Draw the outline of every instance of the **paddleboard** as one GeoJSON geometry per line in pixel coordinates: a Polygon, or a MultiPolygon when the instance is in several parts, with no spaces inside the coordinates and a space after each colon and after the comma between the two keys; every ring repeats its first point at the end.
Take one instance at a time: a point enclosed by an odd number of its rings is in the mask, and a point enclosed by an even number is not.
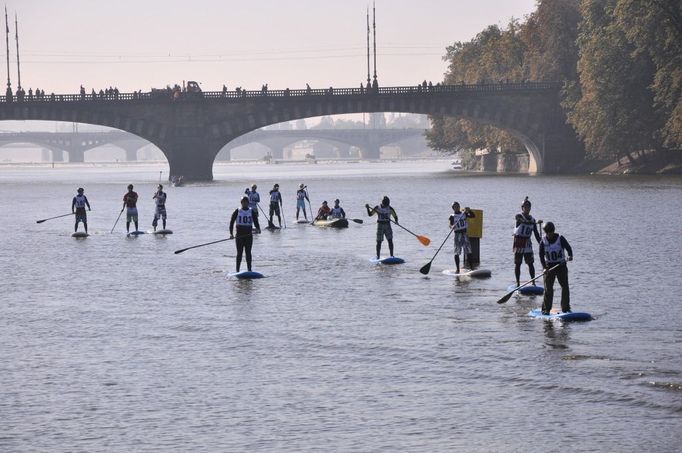
{"type": "Polygon", "coordinates": [[[128,238],[129,237],[135,237],[140,235],[145,234],[145,233],[146,232],[137,230],[138,231],[134,231],[127,233],[128,238]]]}
{"type": "Polygon", "coordinates": [[[268,226],[264,228],[267,230],[272,231],[276,231],[281,229],[280,227],[274,226],[268,226]]]}
{"type": "Polygon", "coordinates": [[[160,235],[164,235],[173,234],[173,231],[168,229],[163,229],[159,230],[150,232],[151,234],[160,235]]]}
{"type": "Polygon", "coordinates": [[[294,221],[298,224],[306,224],[311,223],[307,220],[301,219],[294,221]]]}
{"type": "Polygon", "coordinates": [[[540,309],[534,309],[529,312],[528,315],[535,318],[550,320],[575,321],[588,321],[592,319],[592,317],[589,313],[583,312],[574,312],[564,313],[552,310],[549,315],[543,315],[540,309]]]}
{"type": "Polygon", "coordinates": [[[401,264],[405,262],[404,259],[396,257],[389,257],[385,258],[379,259],[374,258],[370,259],[370,262],[377,264],[384,264],[388,265],[401,264]]]}
{"type": "MultiPolygon", "coordinates": [[[[528,285],[516,291],[522,295],[544,295],[544,288],[540,286],[528,285]]],[[[507,291],[513,291],[517,286],[512,284],[507,287],[507,291]]]]}
{"type": "Polygon", "coordinates": [[[483,278],[487,278],[491,277],[491,270],[487,269],[479,269],[464,271],[456,272],[456,269],[447,269],[442,271],[443,274],[455,277],[483,278]]]}
{"type": "Polygon", "coordinates": [[[258,272],[252,271],[242,271],[240,272],[228,273],[228,277],[233,277],[239,279],[257,279],[264,278],[264,275],[258,272]]]}
{"type": "Polygon", "coordinates": [[[90,235],[83,231],[78,231],[80,232],[76,232],[72,233],[71,237],[76,238],[85,238],[89,236],[90,235]]]}

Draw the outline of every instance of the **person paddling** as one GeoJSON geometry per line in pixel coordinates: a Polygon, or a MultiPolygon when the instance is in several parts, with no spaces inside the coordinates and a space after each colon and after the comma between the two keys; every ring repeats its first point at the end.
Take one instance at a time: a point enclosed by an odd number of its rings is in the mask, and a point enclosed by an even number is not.
{"type": "Polygon", "coordinates": [[[257,218],[259,214],[258,209],[258,203],[260,203],[260,196],[256,189],[257,189],[257,185],[253,183],[250,190],[247,194],[249,201],[249,207],[252,209],[253,217],[257,218]]]}
{"type": "Polygon", "coordinates": [[[298,222],[299,216],[299,211],[302,210],[304,215],[305,220],[307,220],[306,208],[305,203],[306,199],[310,204],[310,201],[306,190],[306,186],[304,184],[300,184],[296,196],[297,200],[296,211],[296,219],[298,222]]]}
{"type": "Polygon", "coordinates": [[[134,222],[135,227],[135,231],[138,231],[138,213],[136,205],[138,198],[138,194],[133,191],[133,185],[129,183],[128,187],[128,192],[124,195],[123,200],[123,209],[127,208],[126,215],[126,229],[129,234],[130,221],[134,222]]]}
{"type": "Polygon", "coordinates": [[[456,267],[456,273],[460,273],[460,261],[459,257],[460,253],[465,254],[465,259],[471,269],[471,255],[472,251],[467,232],[468,225],[467,218],[474,218],[475,214],[471,211],[469,207],[465,207],[464,213],[460,209],[460,202],[454,201],[452,207],[455,213],[449,216],[449,225],[451,229],[454,229],[454,243],[455,247],[454,254],[454,259],[456,267]]]}
{"type": "Polygon", "coordinates": [[[331,208],[329,208],[328,203],[325,199],[322,204],[320,208],[318,210],[315,220],[327,220],[327,219],[331,212],[331,208]]]}
{"type": "Polygon", "coordinates": [[[163,185],[159,184],[157,188],[157,192],[154,194],[153,198],[155,201],[155,212],[154,217],[152,225],[155,232],[157,227],[159,218],[163,219],[162,220],[163,229],[166,229],[167,214],[165,206],[167,195],[163,190],[163,185]]]}
{"type": "Polygon", "coordinates": [[[252,270],[252,256],[251,252],[253,240],[253,228],[255,224],[257,233],[261,233],[258,218],[253,215],[255,211],[249,206],[249,197],[243,196],[240,201],[241,206],[232,213],[229,227],[230,235],[230,239],[234,238],[237,250],[236,263],[236,272],[240,271],[243,252],[245,251],[247,268],[248,272],[252,270]],[[234,236],[234,226],[236,222],[237,228],[237,237],[234,236]]]}
{"type": "Polygon", "coordinates": [[[388,243],[390,256],[394,257],[394,251],[393,238],[390,218],[392,215],[396,223],[398,223],[398,217],[394,209],[390,205],[390,200],[388,196],[384,196],[381,202],[381,204],[372,208],[367,204],[364,206],[366,207],[368,216],[377,215],[376,256],[378,260],[380,258],[381,247],[384,236],[388,243]]]}
{"type": "MultiPolygon", "coordinates": [[[[522,260],[527,264],[531,279],[535,278],[534,260],[532,242],[533,234],[539,244],[541,242],[541,238],[537,228],[536,221],[530,214],[531,204],[527,196],[526,196],[521,206],[522,212],[516,215],[515,219],[516,225],[514,232],[514,239],[513,244],[516,285],[520,286],[520,276],[522,260]]],[[[537,222],[542,225],[542,220],[537,222]]],[[[535,285],[535,280],[532,284],[535,285]]]]}
{"type": "Polygon", "coordinates": [[[340,200],[335,198],[334,202],[334,206],[331,210],[330,215],[329,213],[329,218],[336,219],[345,219],[346,217],[345,211],[344,211],[342,207],[340,207],[340,200]]]}
{"type": "Polygon", "coordinates": [[[556,234],[554,222],[548,222],[544,227],[545,235],[540,243],[539,250],[540,260],[542,265],[545,270],[544,283],[544,295],[542,309],[542,314],[546,315],[550,313],[553,302],[553,288],[555,279],[558,280],[561,290],[561,308],[563,313],[571,313],[570,302],[570,295],[568,277],[567,261],[572,261],[573,257],[572,249],[565,237],[556,234]]]}
{"type": "Polygon", "coordinates": [[[282,203],[282,199],[278,184],[274,184],[273,189],[269,191],[270,196],[269,215],[269,225],[272,225],[273,215],[276,214],[278,221],[280,229],[282,225],[281,219],[280,208],[282,203]]]}
{"type": "Polygon", "coordinates": [[[84,226],[85,233],[89,232],[88,231],[87,218],[87,214],[85,209],[86,205],[89,211],[91,208],[87,198],[84,194],[84,188],[77,188],[77,195],[73,197],[72,202],[72,211],[75,215],[75,219],[74,232],[77,232],[79,223],[82,222],[84,226]]]}

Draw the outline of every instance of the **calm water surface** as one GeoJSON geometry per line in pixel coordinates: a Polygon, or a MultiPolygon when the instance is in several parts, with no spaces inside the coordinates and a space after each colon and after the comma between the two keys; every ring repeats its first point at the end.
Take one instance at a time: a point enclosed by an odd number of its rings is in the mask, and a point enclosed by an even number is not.
{"type": "Polygon", "coordinates": [[[520,177],[462,176],[447,172],[447,162],[302,165],[216,165],[216,182],[168,189],[169,237],[126,238],[122,224],[110,235],[128,182],[140,193],[140,225],[149,230],[153,214],[152,197],[162,166],[35,168],[0,168],[0,186],[3,202],[0,324],[0,450],[5,451],[574,451],[678,451],[682,443],[682,322],[679,243],[682,182],[680,178],[520,177]],[[514,297],[505,305],[495,304],[513,280],[511,237],[514,216],[526,194],[532,199],[535,218],[553,221],[573,246],[575,259],[569,268],[573,310],[592,312],[595,321],[564,324],[530,319],[526,313],[540,304],[539,298],[514,297]],[[258,183],[262,197],[276,181],[282,186],[287,230],[259,235],[254,242],[254,268],[269,278],[245,283],[225,278],[234,265],[234,244],[227,242],[174,255],[174,250],[226,237],[229,217],[246,185],[258,183]],[[456,280],[441,273],[453,264],[451,241],[442,249],[427,278],[419,273],[448,233],[447,220],[453,200],[484,211],[483,266],[494,272],[489,280],[456,280]],[[364,203],[377,203],[384,194],[389,195],[403,225],[433,240],[429,248],[394,226],[396,254],[406,259],[404,266],[388,267],[370,265],[374,249],[375,223],[364,215],[364,203]],[[366,220],[341,232],[294,224],[295,191],[300,181],[308,184],[315,209],[324,200],[340,199],[349,216],[366,220]],[[68,212],[76,187],[83,186],[94,210],[89,215],[91,238],[73,240],[71,218],[36,224],[35,220],[68,212]]]}

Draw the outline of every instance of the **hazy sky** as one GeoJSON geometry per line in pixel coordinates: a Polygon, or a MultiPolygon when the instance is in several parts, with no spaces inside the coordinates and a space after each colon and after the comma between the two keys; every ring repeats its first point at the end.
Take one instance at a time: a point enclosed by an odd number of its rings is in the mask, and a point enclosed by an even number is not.
{"type": "MultiPolygon", "coordinates": [[[[230,90],[237,86],[257,90],[266,82],[271,89],[314,87],[355,87],[366,79],[366,8],[369,2],[365,0],[234,1],[230,0],[7,0],[10,19],[10,51],[12,88],[17,86],[14,13],[18,13],[22,86],[26,89],[39,87],[47,92],[66,93],[76,92],[82,83],[88,90],[115,86],[125,92],[193,80],[199,81],[204,90],[219,90],[224,82],[230,90]]],[[[382,86],[412,85],[423,80],[441,81],[446,67],[442,59],[446,47],[454,42],[469,40],[489,24],[505,25],[511,17],[522,18],[535,9],[535,0],[377,0],[377,71],[382,86]]],[[[5,65],[1,73],[6,77],[5,65]]]]}

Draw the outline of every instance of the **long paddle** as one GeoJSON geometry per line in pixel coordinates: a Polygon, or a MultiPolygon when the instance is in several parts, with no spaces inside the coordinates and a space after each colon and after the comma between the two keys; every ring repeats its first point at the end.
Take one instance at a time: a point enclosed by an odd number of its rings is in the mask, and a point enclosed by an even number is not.
{"type": "Polygon", "coordinates": [[[260,210],[263,214],[265,218],[268,222],[268,228],[273,229],[275,229],[274,223],[271,221],[261,206],[257,203],[257,205],[260,210]]]}
{"type": "Polygon", "coordinates": [[[119,214],[110,233],[110,234],[113,233],[114,230],[125,208],[122,208],[122,209],[119,214]]]}
{"type": "Polygon", "coordinates": [[[403,229],[417,238],[422,245],[427,246],[430,244],[431,240],[427,237],[419,235],[416,234],[400,224],[389,218],[390,221],[403,229]]]}
{"type": "Polygon", "coordinates": [[[39,224],[44,222],[46,222],[45,221],[68,216],[74,215],[74,213],[70,213],[68,214],[62,215],[48,218],[40,220],[38,220],[35,222],[39,224]]]}
{"type": "Polygon", "coordinates": [[[235,237],[230,237],[232,238],[227,238],[210,242],[197,245],[188,247],[183,249],[177,250],[173,253],[178,254],[179,254],[191,249],[197,248],[214,244],[224,242],[229,240],[236,239],[235,237]]]}
{"type": "Polygon", "coordinates": [[[280,199],[280,205],[281,215],[283,222],[285,230],[287,228],[286,223],[286,218],[284,214],[283,208],[283,204],[281,198],[280,199]]]}
{"type": "Polygon", "coordinates": [[[312,224],[313,223],[315,219],[313,215],[312,206],[310,201],[310,197],[309,192],[306,185],[304,188],[306,192],[309,210],[310,212],[311,219],[310,223],[312,224]]]}
{"type": "Polygon", "coordinates": [[[558,267],[564,263],[559,263],[554,266],[545,270],[538,276],[526,282],[515,288],[509,292],[499,300],[497,302],[498,304],[502,304],[508,301],[514,292],[528,285],[538,279],[542,277],[549,271],[554,269],[558,267]]]}
{"type": "Polygon", "coordinates": [[[450,230],[448,234],[441,245],[436,252],[430,261],[419,270],[421,274],[427,275],[430,271],[431,265],[442,248],[454,230],[454,227],[465,214],[464,213],[460,215],[460,217],[453,223],[453,227],[450,230]]]}

